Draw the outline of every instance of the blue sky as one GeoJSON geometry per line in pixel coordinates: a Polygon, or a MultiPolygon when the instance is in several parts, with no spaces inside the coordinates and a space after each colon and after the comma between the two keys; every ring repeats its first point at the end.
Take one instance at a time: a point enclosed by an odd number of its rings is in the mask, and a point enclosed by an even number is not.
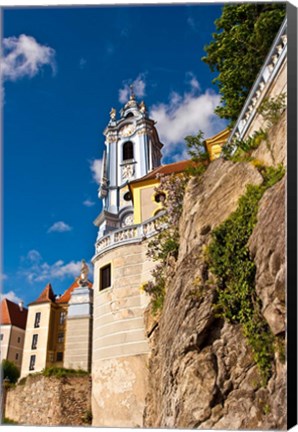
{"type": "Polygon", "coordinates": [[[27,304],[35,299],[47,283],[51,281],[55,294],[61,294],[79,273],[80,262],[84,257],[89,263],[93,255],[97,229],[92,223],[102,208],[97,196],[98,178],[104,146],[103,131],[108,122],[111,106],[119,110],[127,98],[129,84],[133,83],[138,99],[144,100],[156,124],[161,140],[165,144],[163,164],[187,158],[183,138],[202,129],[207,137],[224,128],[225,124],[214,115],[213,111],[219,100],[217,89],[211,82],[213,77],[207,65],[201,61],[204,45],[208,44],[215,29],[214,20],[221,15],[221,4],[200,4],[194,5],[87,7],[6,8],[2,10],[4,62],[3,73],[3,257],[2,292],[14,300],[22,299],[27,304]]]}

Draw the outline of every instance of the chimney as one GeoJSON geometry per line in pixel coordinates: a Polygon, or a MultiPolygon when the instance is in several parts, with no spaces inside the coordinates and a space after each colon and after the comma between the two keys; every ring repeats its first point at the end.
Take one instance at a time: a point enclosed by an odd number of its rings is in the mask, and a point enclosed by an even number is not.
{"type": "Polygon", "coordinates": [[[20,301],[18,305],[21,312],[23,311],[23,304],[24,304],[22,300],[21,303],[20,301]]]}

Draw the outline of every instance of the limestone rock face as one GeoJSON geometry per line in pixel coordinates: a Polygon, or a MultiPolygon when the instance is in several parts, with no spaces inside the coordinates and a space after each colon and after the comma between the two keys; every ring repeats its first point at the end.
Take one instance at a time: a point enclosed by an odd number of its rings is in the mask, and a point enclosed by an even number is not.
{"type": "Polygon", "coordinates": [[[257,170],[252,165],[245,163],[233,163],[222,159],[218,159],[211,163],[199,182],[192,180],[187,188],[183,208],[183,215],[181,216],[179,262],[181,262],[191,249],[200,242],[200,237],[207,231],[222,223],[236,208],[239,197],[244,194],[248,184],[260,184],[262,181],[262,177],[257,170]]]}
{"type": "MultiPolygon", "coordinates": [[[[219,429],[281,429],[286,427],[285,396],[285,365],[281,363],[277,354],[273,367],[273,373],[266,387],[262,387],[260,375],[240,326],[230,324],[214,315],[213,302],[216,295],[216,286],[211,283],[204,257],[204,247],[210,239],[211,230],[226,219],[236,208],[239,197],[244,194],[247,184],[259,184],[263,181],[257,170],[249,164],[215,160],[208,168],[199,182],[191,181],[186,192],[180,228],[181,239],[178,259],[174,275],[168,281],[165,301],[161,315],[153,319],[146,315],[147,334],[151,350],[149,358],[149,387],[144,414],[144,427],[219,429]]],[[[261,201],[257,224],[249,244],[257,266],[256,284],[258,293],[263,301],[263,313],[274,333],[279,334],[284,331],[284,229],[284,180],[266,192],[261,201]]]]}
{"type": "Polygon", "coordinates": [[[249,248],[257,268],[256,279],[256,290],[258,295],[262,301],[263,307],[262,311],[272,331],[276,335],[285,332],[285,277],[286,273],[285,268],[285,177],[282,180],[266,192],[260,202],[258,214],[258,222],[249,241],[249,248]]]}

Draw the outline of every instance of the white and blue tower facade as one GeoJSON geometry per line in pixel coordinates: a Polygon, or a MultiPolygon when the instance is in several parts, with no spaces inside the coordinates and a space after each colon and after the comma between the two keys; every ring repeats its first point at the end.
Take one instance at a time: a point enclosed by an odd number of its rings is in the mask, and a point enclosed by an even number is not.
{"type": "Polygon", "coordinates": [[[139,288],[150,279],[152,270],[156,264],[147,258],[147,245],[149,240],[155,233],[155,216],[141,222],[136,222],[136,217],[140,204],[132,201],[129,183],[141,179],[160,165],[162,145],[158,137],[154,121],[149,118],[144,102],[137,102],[132,90],[130,98],[120,112],[120,118],[116,119],[116,109],[111,110],[109,123],[104,132],[106,149],[103,156],[102,175],[99,196],[103,202],[103,208],[95,223],[99,227],[95,248],[95,254],[92,260],[94,267],[94,284],[92,355],[92,402],[93,426],[111,427],[141,427],[148,380],[148,356],[150,352],[144,324],[144,313],[149,301],[148,295],[139,288]]]}
{"type": "Polygon", "coordinates": [[[144,102],[138,103],[132,89],[130,99],[120,111],[120,118],[116,120],[116,110],[112,109],[110,115],[110,120],[104,132],[106,138],[105,143],[106,148],[103,154],[101,184],[99,190],[99,196],[103,202],[103,209],[101,213],[95,221],[95,223],[99,228],[98,239],[116,229],[133,224],[133,206],[129,190],[127,185],[132,180],[141,178],[160,165],[161,161],[161,151],[162,145],[159,139],[155,126],[155,122],[149,118],[144,102]]]}

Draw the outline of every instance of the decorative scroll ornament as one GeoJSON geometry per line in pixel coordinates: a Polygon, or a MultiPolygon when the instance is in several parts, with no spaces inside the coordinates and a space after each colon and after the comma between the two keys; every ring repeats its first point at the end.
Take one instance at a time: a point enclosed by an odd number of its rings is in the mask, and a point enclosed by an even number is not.
{"type": "Polygon", "coordinates": [[[124,217],[122,225],[124,226],[128,226],[133,225],[133,214],[131,213],[129,214],[124,217]]]}
{"type": "Polygon", "coordinates": [[[119,134],[122,137],[127,137],[131,135],[135,132],[135,128],[136,129],[134,124],[130,123],[125,125],[120,129],[119,134]]]}
{"type": "Polygon", "coordinates": [[[133,165],[126,165],[122,167],[122,180],[128,180],[132,178],[134,174],[134,169],[133,165]]]}

